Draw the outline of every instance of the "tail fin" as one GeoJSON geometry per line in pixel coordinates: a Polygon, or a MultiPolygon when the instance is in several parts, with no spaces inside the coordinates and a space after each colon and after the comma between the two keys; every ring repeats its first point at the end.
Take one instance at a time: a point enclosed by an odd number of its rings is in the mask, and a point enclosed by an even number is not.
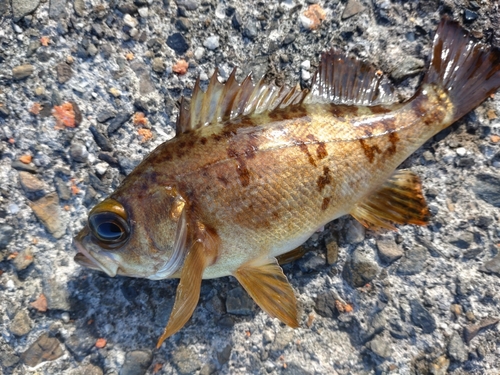
{"type": "Polygon", "coordinates": [[[500,87],[500,49],[491,48],[474,40],[469,33],[456,22],[443,18],[436,32],[434,40],[432,57],[429,69],[422,83],[437,84],[443,87],[449,96],[455,108],[454,121],[459,119],[477,106],[500,87]]]}

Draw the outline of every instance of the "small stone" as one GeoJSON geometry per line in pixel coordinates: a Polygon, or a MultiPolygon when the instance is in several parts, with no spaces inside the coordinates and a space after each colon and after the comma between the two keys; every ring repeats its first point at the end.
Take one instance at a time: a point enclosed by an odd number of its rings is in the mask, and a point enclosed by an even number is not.
{"type": "Polygon", "coordinates": [[[160,57],[157,57],[152,60],[152,67],[153,71],[158,72],[156,73],[161,73],[165,72],[166,65],[164,59],[160,57]]]}
{"type": "Polygon", "coordinates": [[[137,19],[133,17],[129,14],[125,14],[124,19],[124,24],[132,28],[136,27],[138,24],[138,23],[137,19]]]}
{"type": "Polygon", "coordinates": [[[205,51],[206,50],[202,47],[197,47],[194,52],[194,55],[195,59],[199,61],[200,60],[203,58],[205,51]]]}
{"type": "Polygon", "coordinates": [[[73,72],[71,66],[69,65],[65,62],[60,62],[56,67],[57,78],[59,83],[62,84],[66,82],[72,78],[73,72]]]}
{"type": "Polygon", "coordinates": [[[373,260],[369,258],[367,254],[363,253],[359,247],[352,253],[352,254],[349,260],[345,264],[342,273],[343,278],[353,287],[361,287],[372,281],[377,275],[379,271],[379,267],[373,260]]]}
{"type": "Polygon", "coordinates": [[[12,9],[14,22],[17,22],[29,14],[30,14],[36,10],[40,3],[40,0],[12,0],[12,9]]]}
{"type": "Polygon", "coordinates": [[[237,10],[233,15],[232,20],[231,18],[231,23],[234,29],[239,30],[241,29],[242,25],[242,19],[241,15],[237,10]]]}
{"type": "Polygon", "coordinates": [[[62,18],[66,18],[67,14],[66,13],[67,3],[66,5],[66,0],[50,0],[49,7],[49,16],[50,18],[55,20],[59,20],[62,18]]]}
{"type": "Polygon", "coordinates": [[[348,0],[348,1],[341,16],[343,20],[347,19],[365,10],[365,7],[357,0],[348,0]]]}
{"type": "Polygon", "coordinates": [[[252,40],[256,38],[258,34],[257,26],[256,22],[250,19],[246,22],[244,29],[243,30],[243,36],[249,38],[247,39],[252,39],[252,40]]]}
{"type": "Polygon", "coordinates": [[[414,325],[420,327],[422,330],[422,332],[428,334],[433,332],[436,328],[436,323],[434,318],[423,306],[417,299],[410,300],[411,314],[411,320],[414,325]]]}
{"type": "Polygon", "coordinates": [[[171,48],[178,54],[184,54],[189,48],[190,47],[188,43],[182,34],[178,33],[174,33],[167,38],[167,45],[171,48]]]}
{"type": "Polygon", "coordinates": [[[424,68],[425,64],[424,60],[415,58],[411,56],[406,56],[400,63],[396,65],[395,69],[391,72],[391,76],[397,81],[400,81],[407,77],[415,75],[419,73],[424,68]]]}
{"type": "Polygon", "coordinates": [[[140,17],[145,18],[147,18],[149,13],[149,9],[146,7],[142,7],[138,9],[138,14],[139,12],[140,17]]]}
{"type": "Polygon", "coordinates": [[[215,36],[213,35],[209,37],[205,39],[205,40],[203,43],[204,47],[208,48],[210,50],[214,50],[218,48],[219,46],[219,36],[215,36]]]}
{"type": "Polygon", "coordinates": [[[500,176],[490,174],[482,173],[476,176],[476,182],[473,188],[473,190],[478,197],[488,203],[496,207],[500,207],[500,188],[499,190],[500,182],[500,176]]]}
{"type": "Polygon", "coordinates": [[[83,163],[87,161],[89,154],[87,149],[85,145],[79,142],[76,141],[71,144],[70,149],[70,155],[73,161],[83,163]]]}
{"type": "Polygon", "coordinates": [[[2,105],[0,107],[0,118],[4,118],[4,119],[9,117],[10,115],[10,111],[6,106],[2,105]]]}
{"type": "Polygon", "coordinates": [[[56,191],[58,195],[61,200],[69,200],[71,197],[71,191],[66,182],[60,177],[56,176],[54,179],[54,185],[56,189],[56,191]]]}
{"type": "Polygon", "coordinates": [[[111,88],[107,91],[116,98],[120,97],[122,95],[121,91],[114,87],[111,88]]]}
{"type": "Polygon", "coordinates": [[[275,334],[273,331],[269,330],[265,330],[262,337],[263,339],[263,344],[266,345],[273,342],[275,338],[275,334]]]}
{"type": "Polygon", "coordinates": [[[301,72],[301,79],[304,81],[308,81],[311,77],[311,73],[309,71],[302,69],[301,72]]]}
{"type": "Polygon", "coordinates": [[[462,309],[461,305],[457,304],[452,304],[450,307],[450,311],[456,316],[458,317],[459,316],[462,314],[462,309]]]}
{"type": "Polygon", "coordinates": [[[500,277],[500,253],[496,255],[496,256],[489,260],[485,262],[483,267],[482,270],[489,273],[495,274],[495,275],[500,277]]]}
{"type": "Polygon", "coordinates": [[[454,237],[450,242],[452,244],[457,247],[461,249],[467,249],[470,247],[474,240],[474,234],[470,231],[462,231],[459,235],[458,237],[454,237]]]}
{"type": "Polygon", "coordinates": [[[146,373],[153,360],[153,356],[151,352],[146,350],[136,350],[134,351],[127,352],[123,366],[120,372],[120,375],[142,375],[146,373]]]}
{"type": "Polygon", "coordinates": [[[57,193],[51,193],[34,202],[29,202],[29,205],[35,214],[35,215],[51,234],[56,238],[60,238],[66,233],[66,223],[62,219],[59,204],[59,199],[57,193]]]}
{"type": "Polygon", "coordinates": [[[19,171],[19,180],[22,188],[26,194],[28,196],[31,198],[42,195],[46,187],[44,183],[32,174],[24,171],[19,171]]]}
{"type": "Polygon", "coordinates": [[[448,370],[450,363],[450,361],[445,355],[438,357],[434,362],[430,364],[430,375],[447,375],[448,373],[447,369],[448,370]]]}
{"type": "Polygon", "coordinates": [[[465,362],[468,358],[468,352],[466,347],[460,335],[456,332],[454,332],[451,337],[447,348],[449,357],[455,361],[461,362],[465,362]]]}
{"type": "Polygon", "coordinates": [[[91,132],[96,143],[99,146],[101,150],[109,152],[113,150],[112,144],[106,136],[100,132],[99,132],[95,126],[91,125],[89,128],[90,132],[91,132]]]}
{"type": "Polygon", "coordinates": [[[67,338],[64,342],[69,351],[70,351],[77,361],[81,361],[90,353],[93,348],[95,343],[95,339],[88,335],[82,334],[74,334],[67,338]]]}
{"type": "Polygon", "coordinates": [[[399,259],[403,256],[404,252],[396,243],[393,239],[381,239],[377,241],[377,245],[378,253],[380,258],[384,263],[391,264],[399,259]]]}
{"type": "Polygon", "coordinates": [[[103,370],[100,368],[91,364],[86,364],[88,365],[83,365],[78,368],[67,371],[67,375],[103,375],[103,370]]]}
{"type": "Polygon", "coordinates": [[[228,362],[229,361],[232,349],[232,346],[229,344],[227,344],[221,351],[217,351],[217,359],[220,365],[222,366],[228,362]]]}
{"type": "Polygon", "coordinates": [[[17,336],[23,336],[27,334],[31,331],[32,326],[32,322],[27,311],[25,310],[19,310],[14,317],[10,323],[9,328],[10,332],[17,336]]]}
{"type": "Polygon", "coordinates": [[[14,235],[14,229],[12,226],[3,224],[1,225],[0,226],[0,250],[2,250],[6,248],[12,240],[14,235]]]}
{"type": "Polygon", "coordinates": [[[12,69],[13,78],[19,80],[23,79],[29,76],[33,73],[34,69],[34,65],[27,64],[23,65],[17,66],[12,69]]]}
{"type": "Polygon", "coordinates": [[[191,21],[187,18],[183,17],[180,17],[176,20],[175,25],[176,27],[179,31],[184,32],[188,32],[191,27],[191,21]]]}
{"type": "Polygon", "coordinates": [[[332,240],[326,243],[326,248],[327,252],[326,257],[327,255],[327,262],[330,266],[338,261],[339,251],[339,247],[337,242],[334,238],[332,240]]]}
{"type": "Polygon", "coordinates": [[[175,350],[172,354],[172,359],[173,363],[177,368],[180,374],[184,374],[187,375],[196,373],[197,370],[201,368],[201,362],[197,355],[191,347],[182,346],[175,350]]]}
{"type": "Polygon", "coordinates": [[[123,112],[119,112],[116,117],[112,120],[110,122],[107,129],[108,136],[110,135],[123,126],[123,124],[129,120],[132,115],[130,112],[124,111],[123,112]]]}
{"type": "Polygon", "coordinates": [[[321,316],[329,318],[335,318],[338,314],[336,310],[335,304],[336,300],[336,295],[332,291],[320,292],[315,299],[315,305],[314,310],[321,316]]]}
{"type": "Polygon", "coordinates": [[[31,247],[27,247],[27,248],[22,250],[13,261],[13,264],[17,271],[22,271],[29,267],[33,262],[34,259],[31,247]]]}
{"type": "Polygon", "coordinates": [[[482,331],[488,329],[495,327],[500,320],[499,319],[491,318],[486,318],[482,320],[478,323],[478,324],[466,326],[464,330],[464,338],[466,343],[469,344],[472,339],[478,334],[482,331]]]}
{"type": "Polygon", "coordinates": [[[253,313],[253,309],[255,305],[253,301],[244,290],[240,287],[236,287],[228,292],[226,302],[226,309],[228,313],[238,315],[250,315],[253,313]]]}
{"type": "Polygon", "coordinates": [[[411,249],[405,251],[404,255],[401,259],[398,266],[397,271],[398,275],[413,275],[422,272],[425,266],[425,262],[427,258],[427,250],[422,246],[418,245],[414,245],[411,249]]]}
{"type": "Polygon", "coordinates": [[[9,345],[0,337],[0,366],[4,366],[2,367],[7,368],[13,366],[19,362],[19,358],[15,353],[11,346],[9,345]]]}
{"type": "Polygon", "coordinates": [[[147,95],[155,91],[155,88],[151,80],[149,73],[144,73],[146,74],[141,75],[139,79],[139,91],[141,95],[147,95]]]}
{"type": "Polygon", "coordinates": [[[376,336],[374,336],[376,337],[366,344],[367,347],[380,357],[384,358],[388,358],[390,357],[392,353],[392,349],[390,345],[390,340],[389,340],[381,334],[376,336]]]}
{"type": "Polygon", "coordinates": [[[472,22],[478,18],[478,13],[475,12],[471,10],[465,8],[464,17],[465,22],[472,22]]]}
{"type": "Polygon", "coordinates": [[[365,237],[365,230],[364,226],[357,221],[353,220],[349,220],[344,229],[345,237],[345,241],[350,244],[354,244],[359,243],[363,241],[365,237]]]}
{"type": "Polygon", "coordinates": [[[86,12],[85,0],[74,0],[73,7],[76,15],[80,17],[84,17],[86,12]]]}
{"type": "Polygon", "coordinates": [[[57,338],[53,338],[49,337],[48,333],[44,333],[23,353],[21,355],[21,361],[26,365],[30,367],[34,367],[41,363],[45,361],[52,361],[62,356],[64,353],[57,338]]]}
{"type": "Polygon", "coordinates": [[[97,47],[92,43],[91,42],[87,48],[87,55],[92,57],[97,55],[98,51],[97,47]]]}
{"type": "Polygon", "coordinates": [[[113,111],[108,109],[104,109],[98,113],[97,118],[96,118],[99,123],[103,123],[110,119],[115,117],[116,115],[117,114],[113,111]]]}
{"type": "Polygon", "coordinates": [[[43,293],[46,299],[47,303],[47,308],[51,310],[59,310],[70,311],[71,307],[68,289],[65,284],[56,280],[56,278],[48,278],[43,280],[43,293]]]}

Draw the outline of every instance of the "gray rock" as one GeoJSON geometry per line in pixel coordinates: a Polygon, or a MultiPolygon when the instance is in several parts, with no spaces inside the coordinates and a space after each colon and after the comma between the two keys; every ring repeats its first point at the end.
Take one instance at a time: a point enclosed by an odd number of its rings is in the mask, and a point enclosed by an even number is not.
{"type": "Polygon", "coordinates": [[[76,15],[80,17],[84,17],[86,13],[86,9],[85,2],[84,0],[74,0],[73,5],[74,10],[76,15]]]}
{"type": "Polygon", "coordinates": [[[58,194],[58,195],[61,200],[69,200],[71,197],[71,191],[66,182],[60,177],[56,176],[54,179],[54,185],[58,194]]]}
{"type": "Polygon", "coordinates": [[[70,147],[70,155],[72,159],[76,162],[83,163],[87,161],[89,154],[87,149],[85,145],[79,142],[73,142],[70,147]]]}
{"type": "Polygon", "coordinates": [[[66,82],[72,78],[73,72],[71,66],[69,65],[65,62],[62,62],[57,65],[56,66],[57,79],[60,84],[62,84],[66,82]]]}
{"type": "Polygon", "coordinates": [[[158,73],[162,73],[164,72],[166,67],[165,65],[165,61],[164,59],[160,57],[157,57],[152,60],[152,70],[158,73]]]}
{"type": "Polygon", "coordinates": [[[490,174],[482,173],[476,176],[476,182],[473,188],[473,190],[478,197],[488,203],[496,207],[500,207],[500,176],[490,174]]]}
{"type": "Polygon", "coordinates": [[[191,27],[191,22],[189,19],[189,18],[184,17],[180,17],[176,20],[175,25],[176,27],[179,31],[184,32],[188,32],[191,27]]]}
{"type": "Polygon", "coordinates": [[[217,351],[217,359],[220,365],[222,366],[229,361],[231,355],[232,347],[230,344],[227,344],[221,351],[217,351]]]}
{"type": "Polygon", "coordinates": [[[14,22],[18,22],[20,19],[29,14],[30,14],[36,10],[39,5],[40,1],[38,0],[12,0],[12,6],[14,22]]]}
{"type": "Polygon", "coordinates": [[[60,310],[71,311],[71,305],[69,299],[69,294],[68,289],[65,284],[59,282],[54,278],[48,278],[44,279],[43,286],[43,294],[45,295],[47,302],[47,308],[51,310],[60,310]]]}
{"type": "Polygon", "coordinates": [[[489,273],[495,274],[495,275],[500,277],[500,253],[493,258],[485,262],[482,270],[483,270],[489,273]]]}
{"type": "Polygon", "coordinates": [[[182,55],[183,54],[188,50],[190,46],[188,42],[185,38],[181,33],[174,33],[167,38],[167,45],[171,48],[178,54],[182,55]]]}
{"type": "Polygon", "coordinates": [[[361,251],[361,248],[358,247],[352,254],[345,264],[343,270],[342,274],[344,278],[351,286],[356,287],[361,287],[372,281],[377,275],[379,271],[378,265],[366,254],[361,251]]]}
{"type": "Polygon", "coordinates": [[[245,290],[241,287],[237,287],[227,292],[226,305],[226,309],[228,313],[238,315],[252,315],[255,304],[251,298],[245,290]]]}
{"type": "Polygon", "coordinates": [[[151,81],[149,73],[145,73],[140,76],[139,81],[139,91],[141,95],[147,95],[155,91],[155,87],[151,81]]]}
{"type": "Polygon", "coordinates": [[[466,326],[464,330],[464,338],[466,343],[469,344],[472,339],[478,334],[484,330],[494,328],[500,320],[500,319],[492,318],[486,318],[482,320],[477,324],[471,325],[466,326]]]}
{"type": "Polygon", "coordinates": [[[57,193],[51,193],[34,202],[29,202],[29,206],[33,211],[35,215],[50,233],[56,238],[61,238],[65,234],[67,223],[62,220],[61,216],[61,212],[59,204],[59,199],[57,193]]]}
{"type": "Polygon", "coordinates": [[[275,338],[275,333],[269,329],[264,331],[262,336],[263,340],[263,344],[266,345],[273,342],[275,338]]]}
{"type": "Polygon", "coordinates": [[[461,249],[466,249],[470,247],[474,240],[474,235],[472,232],[468,231],[464,231],[459,234],[459,236],[450,240],[450,243],[457,247],[461,249]]]}
{"type": "Polygon", "coordinates": [[[17,336],[23,336],[29,333],[31,330],[33,323],[29,316],[28,312],[25,310],[19,310],[14,317],[10,323],[9,328],[10,332],[17,336]]]}
{"type": "Polygon", "coordinates": [[[6,248],[12,240],[14,235],[14,229],[12,226],[3,224],[5,225],[0,225],[0,250],[2,250],[6,248]]]}
{"type": "Polygon", "coordinates": [[[96,118],[99,123],[103,123],[110,119],[115,117],[116,115],[117,114],[113,111],[108,109],[104,109],[97,114],[97,118],[96,118]]]}
{"type": "Polygon", "coordinates": [[[455,361],[461,362],[465,362],[468,358],[468,352],[466,347],[460,335],[456,332],[454,332],[451,337],[447,348],[449,357],[455,361]]]}
{"type": "Polygon", "coordinates": [[[403,250],[399,247],[393,239],[378,239],[377,242],[378,255],[383,262],[390,264],[401,258],[404,254],[403,250]]]}
{"type": "Polygon", "coordinates": [[[378,335],[366,344],[367,347],[373,352],[380,357],[384,358],[388,358],[391,356],[392,350],[389,339],[380,334],[381,335],[378,335]]]}
{"type": "Polygon", "coordinates": [[[30,367],[34,367],[39,364],[45,361],[52,361],[62,356],[64,353],[59,342],[57,338],[49,337],[48,333],[44,333],[23,353],[21,355],[21,361],[25,364],[30,367]]]}
{"type": "Polygon", "coordinates": [[[33,72],[34,70],[34,66],[29,64],[27,64],[23,65],[17,66],[12,69],[12,74],[14,79],[19,80],[29,77],[33,72]]]}
{"type": "Polygon", "coordinates": [[[77,369],[73,369],[67,372],[67,375],[103,375],[103,370],[100,368],[91,364],[86,364],[88,365],[83,365],[77,369]]]}
{"type": "Polygon", "coordinates": [[[21,171],[19,173],[19,178],[21,186],[28,198],[33,199],[40,198],[38,197],[43,196],[46,189],[46,186],[43,181],[40,180],[35,176],[29,172],[21,171]]]}
{"type": "Polygon", "coordinates": [[[397,81],[403,80],[405,78],[417,74],[424,68],[425,64],[423,60],[415,58],[411,56],[407,56],[400,64],[397,64],[395,69],[391,72],[391,76],[397,81]]]}
{"type": "Polygon", "coordinates": [[[414,325],[420,327],[423,333],[432,333],[436,328],[436,323],[434,318],[423,306],[417,299],[410,300],[411,314],[411,320],[414,325]]]}
{"type": "Polygon", "coordinates": [[[34,259],[31,247],[27,247],[19,253],[13,261],[12,263],[18,272],[24,270],[32,264],[34,259]]]}
{"type": "Polygon", "coordinates": [[[277,332],[274,342],[271,344],[270,351],[275,355],[279,355],[289,344],[293,342],[294,333],[291,329],[287,328],[284,328],[277,332]]]}
{"type": "Polygon", "coordinates": [[[153,359],[153,355],[150,351],[142,350],[133,351],[127,352],[123,366],[120,371],[120,375],[141,375],[146,374],[147,370],[151,364],[153,359]]]}
{"type": "Polygon", "coordinates": [[[107,131],[108,135],[110,135],[123,126],[123,124],[129,120],[132,115],[132,114],[124,110],[119,112],[118,113],[115,118],[111,120],[108,126],[107,131]]]}
{"type": "Polygon", "coordinates": [[[347,19],[365,10],[365,7],[357,0],[348,0],[348,1],[341,16],[343,20],[347,19]]]}
{"type": "Polygon", "coordinates": [[[6,343],[3,339],[4,338],[0,337],[0,370],[3,366],[3,368],[7,368],[16,364],[19,362],[19,358],[15,353],[11,346],[6,343]]]}
{"type": "Polygon", "coordinates": [[[217,372],[217,366],[216,364],[212,362],[207,362],[209,363],[205,363],[200,370],[199,375],[209,375],[216,374],[217,372]]]}
{"type": "Polygon", "coordinates": [[[172,362],[177,368],[180,374],[186,374],[186,375],[195,373],[196,371],[200,369],[202,364],[197,355],[191,347],[182,346],[175,350],[172,354],[172,362]]]}
{"type": "Polygon", "coordinates": [[[356,244],[362,242],[365,238],[365,230],[364,226],[357,221],[355,220],[349,220],[344,228],[345,241],[350,244],[356,244]]]}
{"type": "Polygon", "coordinates": [[[89,355],[95,344],[95,339],[87,334],[78,333],[80,334],[74,334],[67,338],[64,343],[68,349],[77,361],[81,361],[88,355],[89,355]]]}
{"type": "Polygon", "coordinates": [[[24,171],[32,173],[36,173],[37,171],[36,167],[30,164],[25,164],[18,160],[14,160],[11,164],[12,168],[17,170],[20,171],[24,171]]]}
{"type": "Polygon", "coordinates": [[[318,294],[315,300],[315,311],[321,316],[330,318],[334,318],[337,313],[335,305],[336,298],[336,294],[331,291],[326,291],[318,294]]]}
{"type": "Polygon", "coordinates": [[[67,7],[66,0],[50,0],[49,7],[49,17],[56,20],[67,17],[66,9],[67,7]]]}
{"type": "Polygon", "coordinates": [[[94,126],[90,126],[89,129],[92,134],[95,141],[98,146],[104,151],[112,151],[113,149],[112,145],[110,141],[105,135],[98,131],[96,127],[94,126]]]}
{"type": "Polygon", "coordinates": [[[404,255],[399,262],[397,272],[400,275],[414,275],[422,272],[425,266],[425,262],[427,258],[427,250],[422,246],[418,245],[414,245],[411,249],[405,251],[404,255]]]}
{"type": "Polygon", "coordinates": [[[182,6],[183,7],[187,10],[193,11],[197,9],[199,6],[199,2],[195,0],[177,0],[176,2],[178,6],[182,6]]]}

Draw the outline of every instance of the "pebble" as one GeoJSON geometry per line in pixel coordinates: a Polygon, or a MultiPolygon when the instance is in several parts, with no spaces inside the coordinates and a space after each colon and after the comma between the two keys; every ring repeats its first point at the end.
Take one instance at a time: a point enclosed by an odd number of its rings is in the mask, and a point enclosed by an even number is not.
{"type": "Polygon", "coordinates": [[[461,362],[465,362],[468,358],[468,352],[466,347],[460,335],[456,332],[454,332],[451,337],[447,347],[448,354],[451,359],[455,361],[461,362]]]}
{"type": "Polygon", "coordinates": [[[79,142],[76,141],[71,143],[70,150],[70,155],[73,161],[77,162],[82,163],[86,162],[89,156],[89,153],[85,145],[79,142]]]}
{"type": "Polygon", "coordinates": [[[326,254],[327,262],[330,266],[338,261],[339,253],[339,246],[336,240],[332,239],[326,243],[326,254]]]}
{"type": "Polygon", "coordinates": [[[130,27],[131,28],[135,28],[138,24],[138,23],[137,19],[133,17],[129,14],[125,14],[124,19],[124,24],[130,27]]]}
{"type": "Polygon", "coordinates": [[[61,216],[61,212],[59,204],[59,199],[57,193],[50,193],[36,201],[28,203],[35,215],[50,233],[56,238],[61,238],[65,234],[67,223],[62,220],[61,216]]]}
{"type": "Polygon", "coordinates": [[[125,361],[120,371],[120,375],[142,375],[146,374],[147,370],[151,364],[153,359],[153,356],[151,352],[147,350],[136,350],[127,352],[125,356],[125,361]]]}
{"type": "Polygon", "coordinates": [[[329,318],[335,318],[338,314],[335,306],[335,302],[337,298],[336,294],[331,291],[326,291],[318,294],[314,301],[315,301],[315,311],[321,316],[329,318]]]}
{"type": "Polygon", "coordinates": [[[103,370],[100,368],[91,364],[86,364],[88,365],[83,365],[78,368],[67,371],[67,375],[103,375],[103,370]]]}
{"type": "Polygon", "coordinates": [[[200,60],[203,58],[205,51],[205,49],[201,47],[197,47],[194,52],[194,55],[195,59],[199,61],[200,60]]]}
{"type": "Polygon", "coordinates": [[[101,150],[111,152],[113,149],[112,145],[110,141],[105,135],[98,131],[96,127],[92,125],[88,127],[93,136],[94,140],[101,150]]]}
{"type": "Polygon", "coordinates": [[[434,362],[430,364],[430,375],[447,375],[448,373],[448,369],[450,365],[450,361],[445,355],[438,357],[434,362]]]}
{"type": "Polygon", "coordinates": [[[44,182],[39,179],[31,173],[23,171],[19,171],[19,180],[22,188],[27,196],[31,197],[43,195],[43,193],[46,188],[44,182]]]}
{"type": "Polygon", "coordinates": [[[139,15],[143,18],[147,18],[149,14],[149,9],[146,7],[142,7],[138,9],[138,11],[139,15]]]}
{"type": "Polygon", "coordinates": [[[14,259],[12,263],[17,271],[22,271],[29,267],[33,262],[34,258],[31,247],[27,247],[18,253],[18,255],[14,259]]]}
{"type": "Polygon", "coordinates": [[[467,22],[472,22],[478,18],[478,13],[475,12],[471,10],[467,9],[465,9],[464,14],[464,21],[467,22]]]}
{"type": "Polygon", "coordinates": [[[80,362],[90,353],[93,348],[95,344],[95,339],[87,334],[73,334],[65,340],[65,344],[68,349],[75,358],[75,359],[80,362]]]}
{"type": "Polygon", "coordinates": [[[376,242],[377,244],[378,254],[380,258],[384,263],[391,264],[401,258],[404,254],[403,250],[399,247],[393,239],[380,239],[376,242]]]}
{"type": "Polygon", "coordinates": [[[26,365],[30,367],[34,367],[41,363],[45,361],[52,361],[60,357],[64,354],[63,350],[57,338],[49,337],[48,333],[44,333],[23,353],[21,355],[21,361],[26,365]]]}
{"type": "Polygon", "coordinates": [[[73,5],[74,10],[77,16],[82,17],[84,17],[86,13],[86,11],[85,0],[74,0],[73,5]]]}
{"type": "Polygon", "coordinates": [[[368,342],[366,345],[370,350],[380,357],[385,358],[389,358],[391,355],[393,351],[390,344],[390,340],[387,338],[382,334],[375,336],[375,338],[368,342]]]}
{"type": "Polygon", "coordinates": [[[257,26],[256,22],[250,19],[245,23],[245,25],[243,29],[243,36],[248,38],[252,40],[257,37],[258,33],[257,26]]]}
{"type": "Polygon", "coordinates": [[[66,322],[66,324],[70,322],[70,317],[69,313],[65,312],[64,311],[61,315],[61,319],[65,324],[66,322]]]}
{"type": "Polygon", "coordinates": [[[0,226],[0,250],[2,250],[6,248],[12,240],[14,236],[14,228],[9,225],[3,224],[1,225],[0,226]]]}
{"type": "Polygon", "coordinates": [[[19,362],[19,358],[15,353],[11,346],[7,344],[1,336],[0,337],[0,366],[4,366],[2,367],[7,368],[13,366],[19,362]]]}
{"type": "Polygon", "coordinates": [[[171,48],[178,54],[183,54],[188,50],[190,46],[187,41],[181,33],[174,33],[167,38],[167,45],[171,48]]]}
{"type": "Polygon", "coordinates": [[[347,19],[365,10],[365,7],[357,0],[348,0],[348,1],[341,16],[343,20],[347,19]]]}
{"type": "Polygon", "coordinates": [[[372,281],[376,277],[379,272],[379,267],[367,254],[363,253],[359,246],[352,254],[345,264],[342,273],[343,278],[353,287],[361,287],[372,281]]]}
{"type": "Polygon", "coordinates": [[[482,331],[488,329],[494,328],[500,320],[500,319],[494,318],[486,318],[482,320],[477,324],[471,325],[466,326],[464,330],[464,338],[466,343],[469,344],[472,339],[476,336],[482,331]]]}
{"type": "Polygon", "coordinates": [[[96,172],[99,176],[103,176],[106,172],[109,166],[108,164],[104,162],[105,163],[99,163],[95,164],[94,169],[95,167],[96,172]]]}
{"type": "Polygon", "coordinates": [[[57,65],[56,66],[57,79],[60,84],[62,84],[70,80],[73,74],[72,67],[65,62],[62,62],[57,65]]]}
{"type": "Polygon", "coordinates": [[[302,69],[301,72],[301,79],[305,81],[308,81],[311,77],[311,73],[309,71],[302,69]]]}
{"type": "Polygon", "coordinates": [[[29,316],[28,312],[25,310],[19,310],[14,317],[10,323],[9,328],[10,332],[19,337],[24,336],[30,332],[32,328],[33,323],[29,316]]]}
{"type": "Polygon", "coordinates": [[[221,351],[217,351],[217,359],[220,365],[221,366],[222,366],[228,362],[230,358],[232,349],[232,345],[228,344],[227,345],[223,347],[221,351]]]}
{"type": "Polygon", "coordinates": [[[405,251],[403,256],[400,261],[396,272],[400,275],[414,275],[422,272],[425,266],[425,262],[427,258],[427,250],[423,246],[417,245],[413,245],[410,249],[405,251]]]}
{"type": "Polygon", "coordinates": [[[500,207],[500,176],[485,173],[481,173],[476,176],[476,182],[473,187],[473,190],[478,197],[488,203],[496,207],[500,207]]]}
{"type": "Polygon", "coordinates": [[[59,281],[55,278],[48,278],[44,279],[43,284],[43,293],[46,298],[47,304],[47,308],[50,310],[59,310],[70,311],[71,307],[68,289],[65,283],[59,281]]]}
{"type": "Polygon", "coordinates": [[[253,301],[243,288],[237,287],[227,292],[226,305],[226,309],[228,313],[238,315],[250,315],[253,313],[253,309],[255,305],[253,301]]]}
{"type": "Polygon", "coordinates": [[[360,243],[360,242],[364,241],[365,237],[365,230],[364,226],[357,221],[355,220],[351,220],[346,223],[346,225],[344,228],[345,242],[352,244],[360,243]]]}
{"type": "Polygon", "coordinates": [[[164,58],[158,57],[157,57],[152,60],[152,70],[158,73],[162,73],[165,71],[166,65],[164,58]]]}
{"type": "Polygon", "coordinates": [[[214,50],[218,48],[219,46],[219,36],[211,36],[207,38],[206,38],[203,44],[204,46],[210,50],[214,50]]]}
{"type": "Polygon", "coordinates": [[[391,72],[391,76],[397,81],[401,81],[407,77],[417,74],[424,68],[425,64],[424,60],[416,58],[409,56],[407,56],[401,63],[396,65],[395,69],[391,72]]]}
{"type": "Polygon", "coordinates": [[[12,10],[13,14],[14,22],[17,22],[29,14],[30,14],[36,10],[40,3],[40,0],[12,0],[12,10]]]}
{"type": "Polygon", "coordinates": [[[67,17],[66,10],[67,7],[66,0],[50,0],[49,3],[49,17],[55,20],[60,20],[61,18],[65,18],[67,17]]]}
{"type": "Polygon", "coordinates": [[[110,119],[115,117],[116,115],[117,114],[113,111],[108,109],[103,109],[105,110],[102,110],[98,113],[96,118],[99,123],[103,123],[110,119]]]}
{"type": "Polygon", "coordinates": [[[450,243],[457,247],[461,249],[468,249],[471,245],[474,240],[474,235],[475,234],[470,231],[461,231],[459,235],[451,240],[450,239],[450,243]]]}
{"type": "Polygon", "coordinates": [[[496,256],[489,260],[485,262],[481,270],[483,270],[489,273],[495,274],[495,275],[500,277],[500,253],[496,255],[496,256]]]}
{"type": "Polygon", "coordinates": [[[123,124],[129,120],[132,115],[131,113],[124,110],[123,111],[119,111],[115,118],[111,120],[108,126],[107,130],[108,136],[109,136],[117,130],[123,126],[123,124]]]}
{"type": "Polygon", "coordinates": [[[69,200],[71,197],[71,191],[64,180],[60,177],[56,176],[55,178],[54,176],[54,185],[56,189],[56,191],[58,195],[61,200],[69,200]]]}
{"type": "Polygon", "coordinates": [[[12,69],[12,74],[14,79],[20,80],[28,77],[32,74],[34,70],[34,66],[29,64],[27,64],[23,65],[17,66],[12,69]]]}
{"type": "Polygon", "coordinates": [[[429,334],[433,332],[436,328],[436,323],[434,318],[429,311],[425,309],[421,303],[416,299],[410,300],[411,314],[411,320],[414,325],[421,328],[423,333],[429,334]]]}
{"type": "Polygon", "coordinates": [[[191,27],[191,21],[187,18],[183,17],[180,17],[176,20],[175,25],[176,27],[179,31],[184,32],[188,32],[191,27]]]}

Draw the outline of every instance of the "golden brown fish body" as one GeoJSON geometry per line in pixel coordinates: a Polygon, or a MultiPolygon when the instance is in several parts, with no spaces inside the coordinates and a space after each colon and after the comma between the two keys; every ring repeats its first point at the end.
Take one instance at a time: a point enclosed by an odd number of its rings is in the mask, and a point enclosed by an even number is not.
{"type": "Polygon", "coordinates": [[[486,50],[471,40],[457,24],[443,20],[436,34],[430,67],[417,93],[406,103],[386,104],[393,98],[392,91],[375,69],[335,51],[324,54],[310,92],[267,85],[261,81],[255,87],[249,78],[237,84],[233,73],[225,85],[218,83],[214,73],[206,94],[202,93],[197,82],[189,108],[182,101],[178,126],[179,135],[155,149],[124,181],[110,197],[92,209],[89,215],[89,224],[74,240],[79,253],[75,258],[81,264],[104,271],[111,276],[117,274],[154,279],[179,277],[180,281],[171,318],[158,344],[181,328],[190,317],[198,301],[201,279],[233,275],[264,310],[291,326],[299,326],[294,292],[276,261],[276,256],[289,252],[301,244],[320,227],[339,216],[350,214],[367,226],[393,228],[392,223],[426,224],[429,215],[418,178],[409,171],[394,172],[397,166],[432,136],[466,114],[500,86],[500,52],[486,50]]]}

